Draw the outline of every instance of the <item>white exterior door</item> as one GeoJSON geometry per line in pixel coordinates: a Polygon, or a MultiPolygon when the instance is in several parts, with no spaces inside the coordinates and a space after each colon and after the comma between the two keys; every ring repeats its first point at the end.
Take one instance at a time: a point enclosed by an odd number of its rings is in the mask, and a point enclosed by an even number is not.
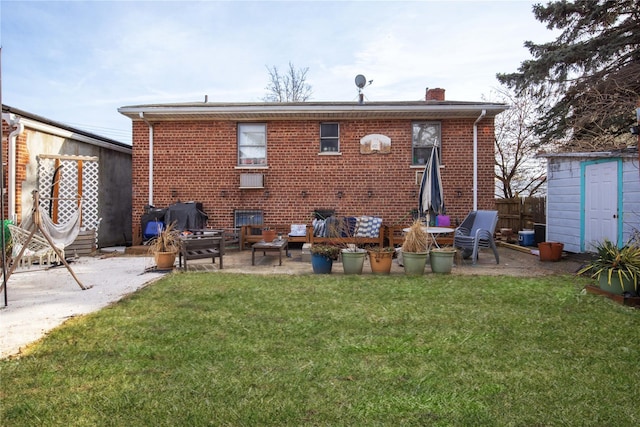
{"type": "Polygon", "coordinates": [[[606,239],[617,243],[618,227],[618,163],[614,161],[607,162],[590,164],[585,167],[584,186],[584,247],[586,251],[593,251],[593,243],[600,242],[606,239]]]}

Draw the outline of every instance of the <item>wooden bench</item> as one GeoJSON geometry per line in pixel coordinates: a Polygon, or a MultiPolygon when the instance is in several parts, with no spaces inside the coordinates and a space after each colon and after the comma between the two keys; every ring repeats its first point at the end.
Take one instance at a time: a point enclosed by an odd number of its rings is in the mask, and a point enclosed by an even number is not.
{"type": "Polygon", "coordinates": [[[182,267],[182,263],[184,258],[184,269],[187,270],[187,260],[210,258],[215,265],[215,257],[219,258],[220,269],[223,269],[223,258],[225,245],[225,241],[223,233],[219,231],[206,231],[204,232],[182,236],[181,248],[179,254],[179,267],[182,267]]]}
{"type": "Polygon", "coordinates": [[[282,237],[287,239],[289,243],[308,243],[308,229],[307,231],[307,235],[303,236],[289,236],[291,229],[290,225],[277,224],[275,225],[245,225],[240,227],[240,250],[244,250],[247,246],[251,247],[253,244],[262,242],[262,229],[268,227],[276,231],[276,236],[282,233],[282,237]]]}
{"type": "MultiPolygon", "coordinates": [[[[314,244],[328,244],[332,245],[345,246],[348,244],[355,244],[359,246],[372,245],[381,247],[385,246],[386,231],[387,227],[383,224],[380,224],[378,231],[378,235],[375,237],[349,236],[335,236],[320,237],[314,235],[314,229],[313,225],[307,225],[307,229],[308,243],[314,244]]],[[[354,216],[340,215],[337,217],[339,222],[344,218],[355,218],[354,216]]],[[[340,230],[336,230],[341,234],[342,234],[340,230]]]]}

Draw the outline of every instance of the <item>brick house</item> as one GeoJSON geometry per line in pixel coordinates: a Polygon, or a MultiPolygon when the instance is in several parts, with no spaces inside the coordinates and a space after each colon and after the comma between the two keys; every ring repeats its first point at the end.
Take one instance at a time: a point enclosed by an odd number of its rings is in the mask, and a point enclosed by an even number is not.
{"type": "Polygon", "coordinates": [[[309,223],[314,209],[332,209],[342,215],[377,215],[388,225],[410,224],[413,211],[417,210],[420,178],[433,145],[440,150],[441,168],[446,208],[454,223],[463,219],[471,209],[494,209],[494,117],[508,107],[504,104],[471,102],[445,101],[443,89],[430,89],[423,101],[404,102],[326,103],[315,102],[293,103],[211,103],[159,104],[120,107],[118,111],[132,120],[133,149],[132,156],[132,217],[134,244],[141,241],[140,219],[147,206],[166,207],[176,202],[196,201],[202,203],[210,227],[229,228],[237,226],[239,215],[251,213],[259,216],[264,224],[309,223]]]}

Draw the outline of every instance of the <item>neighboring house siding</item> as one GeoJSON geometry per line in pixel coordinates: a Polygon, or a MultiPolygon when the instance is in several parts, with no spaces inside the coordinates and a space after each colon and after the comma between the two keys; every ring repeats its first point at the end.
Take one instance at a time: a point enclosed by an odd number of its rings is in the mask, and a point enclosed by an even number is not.
{"type": "MultiPolygon", "coordinates": [[[[331,120],[340,124],[340,155],[319,155],[319,120],[295,120],[267,121],[267,169],[237,169],[237,121],[212,121],[158,122],[153,124],[153,206],[165,207],[178,201],[195,201],[203,203],[203,209],[209,215],[208,227],[233,227],[234,209],[263,209],[265,224],[294,223],[309,223],[312,211],[319,208],[335,209],[341,215],[378,215],[389,225],[411,223],[411,210],[418,208],[416,172],[424,169],[411,167],[411,120],[390,119],[386,120],[331,120]],[[364,135],[383,134],[391,138],[391,154],[360,154],[360,140],[364,135]],[[246,172],[265,173],[265,189],[239,189],[239,175],[246,172]],[[342,191],[344,196],[338,199],[337,192],[342,191]]],[[[442,178],[446,208],[454,223],[463,219],[473,207],[473,119],[442,119],[442,178]]],[[[140,218],[149,202],[149,125],[136,119],[133,123],[133,153],[132,160],[133,204],[132,220],[134,241],[140,238],[140,218]]],[[[478,209],[494,209],[494,130],[492,117],[478,122],[478,209]]]]}
{"type": "Polygon", "coordinates": [[[576,160],[565,161],[561,159],[551,158],[548,163],[547,204],[547,232],[548,240],[561,242],[565,245],[564,249],[570,252],[580,252],[580,238],[581,234],[580,219],[581,200],[580,177],[580,161],[576,160]]]}

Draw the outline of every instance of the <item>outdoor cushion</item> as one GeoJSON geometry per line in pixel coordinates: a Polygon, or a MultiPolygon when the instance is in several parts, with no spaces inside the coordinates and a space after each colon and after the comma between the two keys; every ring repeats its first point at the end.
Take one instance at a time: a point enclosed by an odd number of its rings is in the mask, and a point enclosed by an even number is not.
{"type": "Polygon", "coordinates": [[[314,219],[312,223],[315,237],[325,237],[325,233],[326,227],[325,220],[321,219],[314,219]]]}
{"type": "Polygon", "coordinates": [[[292,224],[291,227],[290,231],[289,236],[305,236],[306,234],[306,224],[292,224]]]}
{"type": "Polygon", "coordinates": [[[370,216],[360,216],[359,219],[356,233],[356,237],[374,238],[379,237],[379,230],[382,223],[382,218],[370,216]]]}

